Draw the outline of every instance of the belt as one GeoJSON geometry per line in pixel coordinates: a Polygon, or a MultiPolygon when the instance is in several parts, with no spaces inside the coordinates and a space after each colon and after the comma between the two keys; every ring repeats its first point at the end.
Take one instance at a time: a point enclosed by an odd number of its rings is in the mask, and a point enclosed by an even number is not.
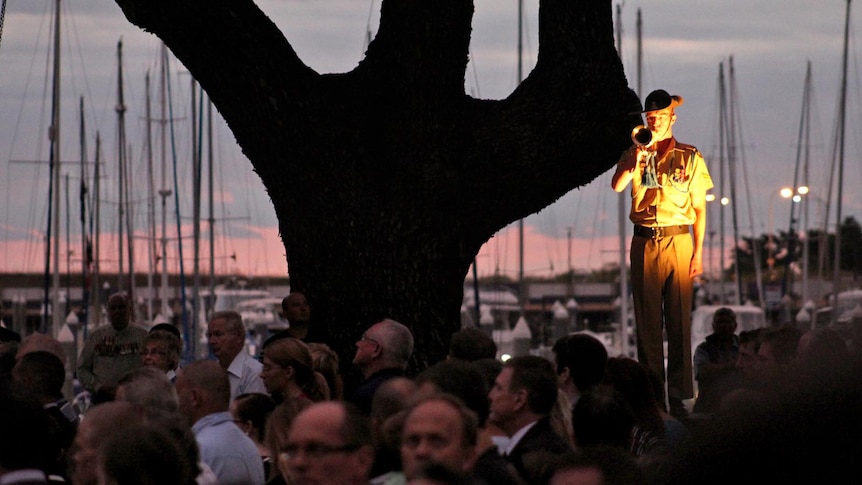
{"type": "Polygon", "coordinates": [[[690,225],[663,226],[659,227],[650,227],[635,224],[634,227],[634,235],[637,236],[655,239],[661,239],[665,237],[670,237],[683,234],[688,234],[690,231],[690,225]]]}

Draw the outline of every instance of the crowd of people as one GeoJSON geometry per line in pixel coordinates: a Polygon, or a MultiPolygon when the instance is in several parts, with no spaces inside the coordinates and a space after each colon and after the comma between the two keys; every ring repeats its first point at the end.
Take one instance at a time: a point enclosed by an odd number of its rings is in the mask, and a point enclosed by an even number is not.
{"type": "Polygon", "coordinates": [[[464,328],[451,336],[448,357],[411,376],[406,367],[415,345],[408,325],[386,318],[357,334],[356,349],[349,364],[324,344],[306,342],[309,309],[305,297],[294,293],[284,302],[304,323],[267,339],[258,357],[249,355],[245,343],[248,335],[239,313],[219,311],[210,317],[206,333],[213,358],[180,364],[182,339],[175,326],[162,324],[146,330],[130,322],[128,298],[116,293],[108,302],[109,325],[92,332],[84,345],[77,374],[91,399],[69,402],[62,391],[68,386],[64,350],[55,339],[38,333],[23,338],[4,328],[0,336],[0,485],[57,483],[133,485],[392,484],[548,484],[663,485],[741,482],[822,481],[846,476],[862,450],[862,386],[859,341],[825,328],[804,332],[789,325],[736,334],[736,317],[729,308],[717,311],[712,322],[714,331],[696,350],[692,361],[699,394],[688,417],[672,417],[666,386],[650,367],[628,357],[609,355],[601,341],[584,333],[572,334],[555,341],[549,357],[522,355],[501,362],[492,338],[478,328],[464,328]],[[350,365],[364,377],[360,386],[346,393],[340,375],[350,365]]]}

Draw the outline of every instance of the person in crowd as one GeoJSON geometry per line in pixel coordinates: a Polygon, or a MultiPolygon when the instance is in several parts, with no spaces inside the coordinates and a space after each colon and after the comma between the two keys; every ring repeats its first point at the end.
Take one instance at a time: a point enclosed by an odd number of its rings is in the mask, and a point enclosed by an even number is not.
{"type": "Polygon", "coordinates": [[[142,366],[141,355],[143,341],[147,334],[146,330],[131,322],[131,303],[126,293],[115,293],[108,298],[107,311],[110,325],[98,328],[90,333],[78,360],[77,375],[82,385],[94,396],[102,386],[115,386],[118,379],[127,372],[142,366]]]}
{"type": "Polygon", "coordinates": [[[16,359],[19,360],[28,353],[36,351],[47,351],[57,356],[65,365],[67,357],[65,351],[61,342],[52,336],[40,332],[36,332],[26,336],[22,341],[16,354],[16,359]]]}
{"type": "Polygon", "coordinates": [[[551,476],[547,484],[554,485],[647,485],[647,479],[634,458],[628,453],[616,447],[604,446],[582,448],[562,456],[555,462],[550,471],[551,476]]]}
{"type": "Polygon", "coordinates": [[[352,362],[362,375],[365,381],[352,395],[349,400],[357,406],[362,413],[368,416],[375,391],[383,382],[394,377],[404,376],[408,361],[413,351],[413,335],[407,327],[396,321],[389,319],[385,319],[369,327],[356,343],[356,352],[352,362]]]}
{"type": "Polygon", "coordinates": [[[741,377],[745,381],[753,380],[755,376],[755,368],[757,361],[757,357],[758,349],[760,344],[759,335],[763,329],[759,328],[757,329],[742,331],[738,336],[738,351],[735,366],[741,377]]]}
{"type": "Polygon", "coordinates": [[[628,405],[634,419],[629,434],[629,451],[638,461],[648,478],[659,480],[666,472],[670,457],[670,452],[665,438],[666,434],[665,422],[662,417],[662,408],[656,399],[653,390],[653,384],[649,375],[649,368],[635,360],[627,357],[609,358],[603,385],[613,389],[628,405]]]}
{"type": "Polygon", "coordinates": [[[794,362],[797,356],[798,343],[801,337],[801,332],[792,325],[782,325],[777,327],[770,327],[763,330],[759,335],[759,344],[755,369],[762,383],[773,382],[775,377],[794,362]]]}
{"type": "Polygon", "coordinates": [[[80,421],[80,411],[65,399],[62,392],[66,378],[65,367],[57,356],[47,351],[30,351],[19,360],[13,370],[13,381],[16,394],[23,399],[28,399],[41,406],[52,424],[51,431],[46,439],[46,447],[58,450],[58,454],[48,474],[66,477],[66,459],[80,421]]]}
{"type": "Polygon", "coordinates": [[[695,147],[676,142],[672,129],[677,119],[675,108],[683,105],[683,98],[663,90],[654,90],[646,97],[643,111],[652,140],[644,146],[634,146],[623,152],[610,183],[616,192],[621,192],[631,183],[631,206],[630,219],[635,224],[631,248],[631,277],[636,327],[638,358],[656,372],[667,385],[669,411],[672,415],[683,416],[688,413],[682,401],[693,397],[692,361],[690,337],[694,279],[703,272],[703,245],[706,232],[706,192],[714,186],[703,158],[695,147]],[[667,339],[667,373],[665,369],[664,335],[667,339]]]}
{"type": "Polygon", "coordinates": [[[269,415],[266,422],[264,436],[264,444],[273,456],[273,461],[268,465],[267,485],[284,485],[288,483],[287,464],[284,453],[287,443],[288,433],[295,418],[301,411],[312,404],[309,400],[289,400],[276,405],[269,415]]]}
{"type": "Polygon", "coordinates": [[[535,356],[518,356],[507,360],[489,393],[490,411],[489,419],[499,427],[510,439],[502,453],[527,483],[536,483],[539,468],[536,464],[548,456],[565,453],[572,448],[551,427],[549,416],[558,398],[557,378],[551,362],[546,359],[535,356]]]}
{"type": "Polygon", "coordinates": [[[16,332],[0,325],[0,396],[7,395],[11,392],[12,380],[12,370],[15,365],[17,352],[21,342],[21,336],[16,332]]]}
{"type": "Polygon", "coordinates": [[[647,367],[635,360],[627,357],[613,357],[608,360],[607,369],[603,381],[603,385],[610,387],[622,397],[631,408],[635,419],[634,428],[631,434],[631,451],[637,457],[657,449],[664,449],[664,424],[659,411],[661,407],[653,392],[653,386],[649,376],[647,367]]]}
{"type": "Polygon", "coordinates": [[[604,344],[591,335],[581,333],[564,336],[558,339],[553,345],[554,363],[560,389],[565,392],[570,402],[570,409],[573,408],[579,396],[600,383],[603,377],[608,358],[608,354],[604,344]]]}
{"type": "Polygon", "coordinates": [[[257,448],[252,440],[233,424],[233,419],[228,411],[231,398],[228,377],[224,370],[216,361],[198,360],[182,368],[175,383],[179,401],[179,409],[191,424],[200,452],[201,459],[215,474],[220,485],[235,484],[254,485],[265,483],[263,464],[257,448]]]}
{"type": "Polygon", "coordinates": [[[121,428],[116,432],[106,435],[99,448],[97,458],[97,475],[101,484],[146,485],[194,485],[197,472],[193,464],[188,461],[180,443],[167,430],[148,422],[121,428]]]}
{"type": "Polygon", "coordinates": [[[858,473],[858,457],[862,455],[862,442],[859,438],[862,425],[862,380],[862,362],[849,358],[835,368],[810,367],[808,372],[797,372],[793,365],[783,370],[790,378],[774,380],[774,387],[764,389],[762,399],[724,410],[705,423],[702,430],[694,434],[676,455],[667,485],[697,484],[702,485],[725,485],[729,483],[776,484],[803,483],[841,483],[858,473]]]}
{"type": "Polygon", "coordinates": [[[797,362],[803,368],[810,365],[824,365],[834,367],[840,363],[845,361],[848,353],[848,348],[847,343],[837,331],[829,327],[821,328],[812,329],[802,334],[798,342],[797,351],[797,362]]]}
{"type": "Polygon", "coordinates": [[[62,484],[66,482],[62,476],[49,477],[62,453],[51,438],[53,426],[48,416],[37,403],[14,398],[6,393],[0,396],[0,454],[0,483],[12,485],[62,484]]]}
{"type": "Polygon", "coordinates": [[[419,395],[448,394],[458,397],[476,416],[478,429],[476,449],[476,461],[473,467],[473,474],[489,484],[504,485],[516,485],[518,481],[517,474],[508,462],[499,454],[497,444],[494,440],[500,438],[500,431],[488,422],[490,410],[488,395],[490,387],[486,376],[476,363],[458,359],[448,359],[439,362],[424,370],[414,379],[419,388],[419,395]]]}
{"type": "Polygon", "coordinates": [[[288,328],[275,333],[267,338],[262,346],[264,349],[271,343],[282,338],[288,337],[306,341],[311,325],[311,308],[304,293],[298,291],[294,291],[284,297],[281,304],[283,317],[288,321],[288,328]]]}
{"type": "Polygon", "coordinates": [[[276,406],[276,402],[268,395],[259,393],[248,393],[239,395],[231,401],[229,408],[234,424],[247,436],[254,442],[260,455],[264,468],[265,477],[269,477],[272,465],[274,461],[272,452],[265,442],[266,421],[276,406]]]}
{"type": "Polygon", "coordinates": [[[323,343],[312,342],[307,344],[311,353],[312,359],[313,369],[321,374],[325,379],[330,392],[330,399],[335,400],[340,400],[344,398],[344,384],[340,369],[340,360],[338,354],[327,345],[323,343]]]}
{"type": "Polygon", "coordinates": [[[121,377],[118,383],[115,397],[116,401],[128,402],[136,405],[147,411],[157,411],[167,413],[177,413],[179,408],[179,401],[177,391],[174,385],[162,371],[153,367],[143,367],[134,370],[121,377]]]}
{"type": "Polygon", "coordinates": [[[98,481],[98,455],[100,446],[107,437],[119,433],[122,429],[145,423],[145,417],[140,407],[128,402],[107,402],[96,405],[89,409],[80,424],[72,447],[70,477],[73,485],[96,485],[98,481]]]}
{"type": "Polygon", "coordinates": [[[464,360],[472,362],[482,359],[496,359],[497,348],[496,344],[488,333],[476,327],[466,327],[452,334],[450,339],[449,352],[447,358],[451,358],[464,360]]]}
{"type": "Polygon", "coordinates": [[[313,404],[301,411],[296,417],[291,425],[285,445],[281,448],[280,461],[284,458],[288,483],[296,485],[306,485],[326,483],[332,485],[363,485],[368,483],[374,456],[373,444],[367,417],[361,414],[353,405],[344,402],[326,401],[313,404]]]}
{"type": "Polygon", "coordinates": [[[394,474],[401,474],[401,465],[400,445],[404,414],[410,403],[416,394],[417,388],[416,382],[405,377],[395,377],[381,384],[375,393],[372,403],[369,422],[375,449],[375,458],[371,474],[373,484],[381,484],[390,483],[393,478],[394,474]]]}
{"type": "Polygon", "coordinates": [[[631,406],[621,393],[611,386],[597,386],[580,397],[573,410],[574,433],[576,449],[597,446],[612,446],[631,453],[632,443],[632,436],[636,420],[631,406]]]}
{"type": "Polygon", "coordinates": [[[182,350],[182,344],[180,338],[176,335],[168,331],[151,329],[144,340],[142,354],[142,362],[145,367],[152,367],[165,373],[170,382],[174,382],[176,378],[176,373],[179,368],[180,358],[182,350]]]}
{"type": "MultiPolygon", "coordinates": [[[[685,423],[667,412],[656,397],[656,403],[663,422],[665,431],[664,436],[664,440],[669,452],[674,453],[688,436],[696,424],[696,415],[687,417],[685,423]]],[[[641,364],[648,376],[652,387],[653,396],[661,396],[664,391],[664,387],[658,375],[651,369],[645,365],[641,364]]]]}
{"type": "Polygon", "coordinates": [[[245,348],[246,330],[240,314],[234,311],[217,311],[211,316],[208,324],[207,333],[210,349],[217,359],[222,368],[227,371],[230,384],[231,400],[240,394],[256,392],[265,393],[266,389],[260,375],[262,368],[262,364],[250,356],[245,348]]]}
{"type": "Polygon", "coordinates": [[[457,473],[471,473],[477,457],[476,448],[478,432],[478,420],[475,414],[456,397],[448,394],[437,394],[420,399],[407,410],[404,422],[400,449],[404,475],[409,480],[417,479],[422,469],[432,463],[442,465],[457,473]]]}
{"type": "Polygon", "coordinates": [[[315,402],[329,399],[329,390],[325,378],[314,370],[311,354],[307,345],[300,340],[291,337],[287,337],[276,340],[265,347],[263,351],[262,368],[260,376],[267,391],[277,403],[289,399],[306,399],[315,402]]]}
{"type": "Polygon", "coordinates": [[[713,413],[717,411],[722,397],[739,385],[738,372],[736,368],[736,363],[739,350],[739,342],[736,334],[737,322],[735,311],[727,307],[721,307],[715,311],[712,321],[713,332],[702,342],[696,347],[693,359],[694,369],[694,376],[698,383],[698,394],[693,407],[693,413],[713,413]]]}

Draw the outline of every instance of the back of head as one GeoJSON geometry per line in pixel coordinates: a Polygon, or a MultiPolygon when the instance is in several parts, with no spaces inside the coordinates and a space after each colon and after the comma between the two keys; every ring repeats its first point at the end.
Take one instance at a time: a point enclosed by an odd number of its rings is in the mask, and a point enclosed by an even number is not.
{"type": "Polygon", "coordinates": [[[169,433],[152,424],[140,423],[120,430],[107,436],[100,449],[100,464],[109,483],[129,485],[188,485],[193,482],[197,472],[185,457],[185,453],[175,438],[169,433]]]}
{"type": "Polygon", "coordinates": [[[207,403],[210,412],[227,411],[229,406],[230,396],[230,385],[226,371],[219,365],[217,361],[207,360],[199,360],[191,363],[181,369],[181,379],[188,385],[199,388],[205,391],[208,396],[207,403]]]}
{"type": "Polygon", "coordinates": [[[654,387],[646,366],[633,359],[626,357],[609,358],[604,382],[618,392],[629,404],[639,424],[663,430],[658,401],[654,394],[654,387]]]}
{"type": "Polygon", "coordinates": [[[466,327],[452,334],[450,341],[449,352],[450,357],[472,362],[478,360],[488,358],[492,359],[496,357],[497,347],[493,339],[483,330],[473,327],[466,327]]]}
{"type": "Polygon", "coordinates": [[[599,445],[583,447],[560,457],[551,468],[551,477],[548,483],[552,485],[563,485],[568,483],[566,473],[578,470],[597,470],[601,476],[601,484],[606,485],[646,485],[648,481],[637,461],[630,453],[617,447],[599,445]]]}
{"type": "Polygon", "coordinates": [[[311,353],[307,345],[297,338],[286,337],[270,342],[264,350],[265,356],[283,368],[292,367],[294,371],[295,381],[312,402],[329,399],[329,389],[322,375],[314,371],[311,353]]]}
{"type": "Polygon", "coordinates": [[[66,354],[59,340],[49,335],[40,333],[33,333],[24,338],[20,345],[16,355],[19,360],[28,353],[38,351],[47,351],[57,356],[64,365],[66,361],[66,354]]]}
{"type": "Polygon", "coordinates": [[[416,377],[416,383],[421,386],[425,383],[433,385],[438,391],[456,396],[477,415],[479,426],[484,426],[489,414],[488,387],[487,382],[481,371],[473,363],[456,359],[441,361],[426,369],[416,377]]]}
{"type": "Polygon", "coordinates": [[[568,368],[573,383],[582,393],[601,382],[605,372],[608,356],[605,346],[597,339],[587,334],[575,334],[562,337],[555,342],[553,349],[558,373],[562,373],[564,369],[568,368]]]}
{"type": "Polygon", "coordinates": [[[416,390],[416,383],[412,380],[405,377],[394,377],[382,383],[376,391],[372,400],[370,418],[374,421],[382,423],[387,418],[407,408],[412,397],[416,390]]]}
{"type": "Polygon", "coordinates": [[[379,330],[380,344],[384,351],[384,357],[389,365],[396,368],[404,369],[407,367],[408,361],[413,352],[414,340],[412,333],[406,326],[394,320],[389,319],[385,319],[377,323],[379,330]]]}
{"type": "Polygon", "coordinates": [[[778,364],[787,364],[794,360],[797,355],[798,343],[801,336],[801,331],[790,325],[783,325],[776,327],[771,327],[764,330],[759,334],[760,346],[767,344],[770,346],[773,356],[778,364]]]}
{"type": "Polygon", "coordinates": [[[265,434],[266,421],[276,406],[276,402],[269,395],[260,393],[245,393],[234,397],[232,409],[236,419],[245,422],[251,422],[254,429],[258,436],[256,438],[259,442],[265,434]]]}
{"type": "Polygon", "coordinates": [[[504,364],[504,368],[512,368],[510,391],[525,389],[528,393],[527,404],[531,411],[540,415],[546,416],[550,414],[558,398],[558,388],[557,379],[550,361],[541,357],[528,355],[513,357],[504,364]]]}
{"type": "Polygon", "coordinates": [[[327,345],[322,343],[307,343],[308,347],[311,353],[312,361],[312,365],[315,371],[320,373],[325,379],[330,392],[330,399],[343,399],[343,384],[340,371],[340,361],[337,353],[327,345]]]}
{"type": "Polygon", "coordinates": [[[122,376],[118,382],[116,400],[132,403],[147,411],[157,411],[171,413],[178,411],[178,396],[175,387],[163,372],[151,367],[142,367],[131,371],[122,376]]]}
{"type": "Polygon", "coordinates": [[[41,350],[29,352],[19,359],[13,371],[13,375],[16,389],[22,395],[30,395],[43,403],[47,400],[56,400],[62,397],[62,391],[66,376],[64,364],[56,355],[48,351],[41,350]]]}
{"type": "Polygon", "coordinates": [[[283,447],[287,440],[287,434],[296,416],[304,409],[311,405],[310,401],[302,400],[288,399],[275,406],[266,419],[263,440],[267,447],[275,454],[283,447]]]}
{"type": "Polygon", "coordinates": [[[602,445],[617,447],[629,451],[630,439],[632,428],[635,424],[635,418],[630,406],[622,395],[612,389],[599,386],[584,394],[579,398],[573,409],[573,424],[575,443],[579,447],[602,445]]]}

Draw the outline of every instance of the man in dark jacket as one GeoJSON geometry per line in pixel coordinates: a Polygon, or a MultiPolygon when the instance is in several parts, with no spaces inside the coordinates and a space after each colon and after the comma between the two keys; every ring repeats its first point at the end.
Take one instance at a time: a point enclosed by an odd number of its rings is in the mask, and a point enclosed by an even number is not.
{"type": "Polygon", "coordinates": [[[539,483],[541,471],[545,463],[556,455],[560,455],[572,449],[566,441],[552,429],[549,416],[558,398],[557,378],[551,362],[544,358],[533,356],[519,356],[508,360],[497,377],[489,394],[490,406],[489,420],[500,428],[509,438],[507,446],[501,448],[501,454],[508,460],[527,483],[539,483]]]}

